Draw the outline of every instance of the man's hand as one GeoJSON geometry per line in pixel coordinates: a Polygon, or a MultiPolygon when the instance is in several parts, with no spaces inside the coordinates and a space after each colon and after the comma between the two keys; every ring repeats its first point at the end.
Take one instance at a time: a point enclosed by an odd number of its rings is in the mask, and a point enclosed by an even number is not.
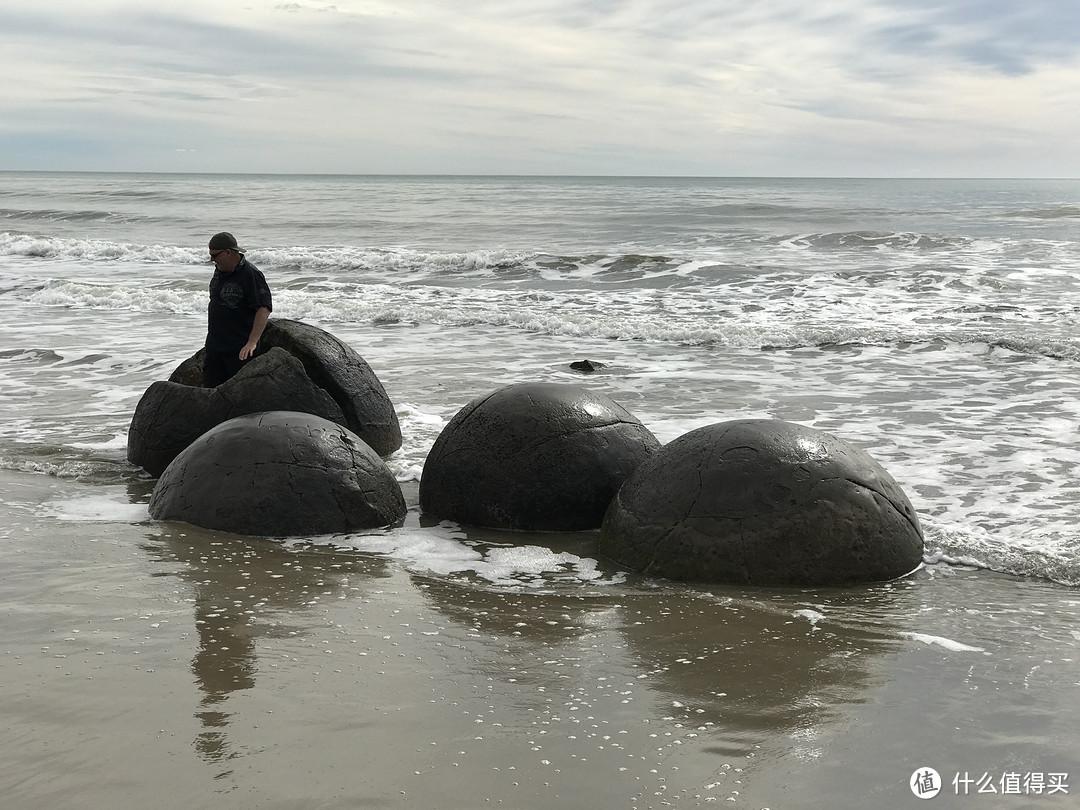
{"type": "Polygon", "coordinates": [[[268,321],[270,309],[266,307],[259,307],[256,311],[248,342],[240,349],[239,358],[243,362],[249,359],[257,349],[258,343],[262,335],[268,321]]]}

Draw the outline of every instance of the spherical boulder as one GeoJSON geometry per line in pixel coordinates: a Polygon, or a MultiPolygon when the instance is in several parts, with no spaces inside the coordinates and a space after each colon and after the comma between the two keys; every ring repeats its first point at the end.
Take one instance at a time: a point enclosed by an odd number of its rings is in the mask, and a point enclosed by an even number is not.
{"type": "Polygon", "coordinates": [[[400,486],[380,456],[347,428],[312,414],[283,411],[274,411],[237,417],[216,426],[188,446],[170,463],[156,484],[149,507],[152,519],[185,521],[206,528],[260,536],[289,536],[326,534],[399,525],[405,517],[406,507],[400,486]]]}
{"type": "Polygon", "coordinates": [[[526,531],[573,531],[598,528],[610,500],[629,474],[660,447],[658,440],[633,415],[609,398],[575,385],[548,383],[514,384],[473,400],[454,416],[436,440],[425,462],[418,495],[424,514],[482,527],[526,531]]]}
{"type": "Polygon", "coordinates": [[[650,575],[684,581],[770,585],[841,585],[888,580],[909,573],[922,562],[923,534],[912,504],[891,476],[869,454],[825,433],[782,420],[734,420],[694,430],[671,442],[636,469],[614,497],[602,524],[598,550],[619,564],[650,575]]]}

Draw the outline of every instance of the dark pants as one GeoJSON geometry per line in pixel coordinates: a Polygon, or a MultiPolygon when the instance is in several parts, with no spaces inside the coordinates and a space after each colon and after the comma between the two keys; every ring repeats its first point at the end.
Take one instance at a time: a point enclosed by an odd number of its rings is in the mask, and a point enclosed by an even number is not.
{"type": "Polygon", "coordinates": [[[216,387],[235,375],[246,362],[239,359],[239,350],[233,351],[215,351],[207,349],[205,353],[203,368],[203,387],[216,387]]]}

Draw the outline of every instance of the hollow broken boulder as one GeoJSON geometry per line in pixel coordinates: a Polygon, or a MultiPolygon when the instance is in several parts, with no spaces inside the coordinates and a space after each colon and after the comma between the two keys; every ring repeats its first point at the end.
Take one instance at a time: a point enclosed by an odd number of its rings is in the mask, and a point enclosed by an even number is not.
{"type": "Polygon", "coordinates": [[[607,397],[575,385],[547,383],[523,383],[505,387],[472,401],[455,415],[440,434],[425,461],[419,494],[423,514],[483,527],[527,531],[572,531],[598,528],[611,498],[630,473],[660,447],[658,440],[631,413],[607,397]]]}
{"type": "Polygon", "coordinates": [[[128,460],[144,468],[153,476],[160,476],[173,459],[194,441],[213,427],[235,417],[270,410],[291,410],[312,413],[344,426],[345,418],[336,401],[324,390],[315,385],[307,375],[300,361],[283,350],[275,348],[252,359],[231,379],[216,388],[197,387],[170,381],[157,381],[148,388],[136,408],[128,433],[128,460]]]}
{"type": "Polygon", "coordinates": [[[174,459],[157,482],[148,508],[153,519],[183,521],[206,528],[258,536],[290,536],[329,534],[399,525],[406,515],[406,507],[400,486],[381,457],[355,434],[341,425],[311,414],[281,411],[246,415],[221,423],[198,438],[174,459]]]}
{"type": "Polygon", "coordinates": [[[630,569],[672,580],[765,585],[843,585],[892,579],[912,571],[922,560],[923,536],[915,510],[897,483],[869,454],[821,431],[780,420],[737,420],[700,428],[673,441],[638,467],[616,494],[604,519],[599,542],[599,552],[630,569]]]}
{"type": "Polygon", "coordinates": [[[269,410],[290,410],[312,413],[345,425],[383,457],[400,448],[402,439],[396,412],[380,381],[365,361],[345,343],[321,329],[298,321],[274,318],[269,321],[260,344],[260,353],[245,365],[238,374],[215,389],[202,389],[203,349],[180,364],[167,381],[152,384],[136,408],[128,435],[128,460],[158,476],[170,462],[189,443],[211,427],[235,416],[269,410]]]}

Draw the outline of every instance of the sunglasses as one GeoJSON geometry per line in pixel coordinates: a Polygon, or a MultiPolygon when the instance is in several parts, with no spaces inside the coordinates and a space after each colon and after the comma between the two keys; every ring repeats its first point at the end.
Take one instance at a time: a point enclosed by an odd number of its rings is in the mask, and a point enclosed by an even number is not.
{"type": "Polygon", "coordinates": [[[228,252],[228,249],[218,251],[209,253],[210,260],[215,260],[219,256],[224,253],[228,252]]]}

